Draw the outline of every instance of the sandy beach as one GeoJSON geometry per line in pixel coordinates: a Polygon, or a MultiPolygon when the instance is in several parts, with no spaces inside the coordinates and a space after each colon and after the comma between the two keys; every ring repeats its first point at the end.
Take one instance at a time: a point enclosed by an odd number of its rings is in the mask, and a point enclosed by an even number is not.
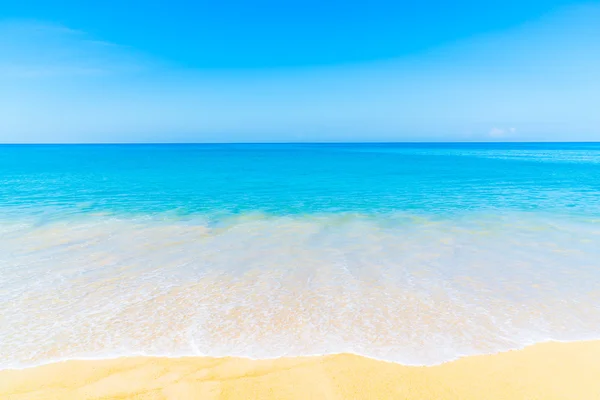
{"type": "Polygon", "coordinates": [[[384,362],[347,354],[318,357],[285,358],[272,360],[254,360],[234,358],[157,358],[141,357],[91,361],[69,361],[21,370],[0,370],[0,398],[7,400],[26,399],[388,399],[600,399],[600,341],[564,343],[546,343],[534,345],[521,350],[486,356],[474,356],[432,367],[413,367],[384,362]]]}

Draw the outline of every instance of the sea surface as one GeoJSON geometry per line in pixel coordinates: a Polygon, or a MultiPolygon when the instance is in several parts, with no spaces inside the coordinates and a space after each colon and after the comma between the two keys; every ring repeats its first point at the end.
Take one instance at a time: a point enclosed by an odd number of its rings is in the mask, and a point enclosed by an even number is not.
{"type": "Polygon", "coordinates": [[[492,353],[547,340],[600,339],[600,144],[412,144],[79,145],[0,145],[0,368],[18,368],[60,360],[138,355],[181,356],[242,356],[262,358],[348,352],[405,364],[430,365],[472,354],[492,353]]]}

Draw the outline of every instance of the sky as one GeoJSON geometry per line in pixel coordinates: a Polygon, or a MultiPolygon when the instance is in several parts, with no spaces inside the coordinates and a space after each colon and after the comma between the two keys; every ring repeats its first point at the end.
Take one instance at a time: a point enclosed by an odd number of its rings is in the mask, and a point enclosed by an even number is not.
{"type": "Polygon", "coordinates": [[[353,1],[180,1],[105,1],[101,2],[24,0],[4,3],[0,9],[0,143],[269,142],[416,141],[600,141],[600,2],[541,0],[489,2],[435,0],[412,2],[387,0],[353,1]]]}

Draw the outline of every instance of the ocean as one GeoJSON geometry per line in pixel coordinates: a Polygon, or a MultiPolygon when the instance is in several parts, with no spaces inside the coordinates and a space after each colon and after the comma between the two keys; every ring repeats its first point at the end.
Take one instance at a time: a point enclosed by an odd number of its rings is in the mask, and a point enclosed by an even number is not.
{"type": "Polygon", "coordinates": [[[409,365],[432,365],[467,355],[493,353],[544,341],[600,339],[600,143],[401,143],[395,144],[13,145],[0,145],[0,368],[19,368],[61,360],[143,355],[170,356],[237,356],[264,358],[348,352],[409,365]]]}

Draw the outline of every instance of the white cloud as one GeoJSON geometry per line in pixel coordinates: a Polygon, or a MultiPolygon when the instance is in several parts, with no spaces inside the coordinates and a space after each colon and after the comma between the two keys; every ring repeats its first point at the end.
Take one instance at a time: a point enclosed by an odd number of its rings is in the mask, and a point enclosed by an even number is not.
{"type": "Polygon", "coordinates": [[[505,130],[497,127],[493,127],[489,132],[489,137],[494,138],[500,138],[504,136],[506,132],[505,130]]]}
{"type": "Polygon", "coordinates": [[[496,139],[506,138],[512,136],[515,132],[516,134],[516,128],[512,127],[508,128],[498,127],[492,127],[488,133],[488,137],[496,139]]]}

